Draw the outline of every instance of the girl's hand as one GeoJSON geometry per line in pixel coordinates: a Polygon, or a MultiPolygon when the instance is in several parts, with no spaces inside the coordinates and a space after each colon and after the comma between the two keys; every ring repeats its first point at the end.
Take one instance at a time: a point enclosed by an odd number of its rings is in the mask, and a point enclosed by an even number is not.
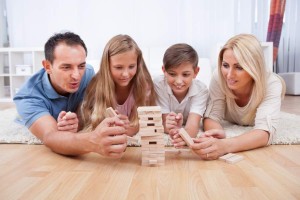
{"type": "Polygon", "coordinates": [[[75,133],[78,131],[78,123],[79,121],[77,117],[76,113],[61,111],[57,119],[57,129],[60,131],[67,131],[75,133]]]}

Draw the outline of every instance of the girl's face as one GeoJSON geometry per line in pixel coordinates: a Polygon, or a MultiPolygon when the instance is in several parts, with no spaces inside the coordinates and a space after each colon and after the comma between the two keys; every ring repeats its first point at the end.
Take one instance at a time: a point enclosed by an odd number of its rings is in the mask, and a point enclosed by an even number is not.
{"type": "Polygon", "coordinates": [[[174,95],[177,99],[181,99],[184,98],[187,93],[189,88],[191,85],[193,79],[196,78],[197,74],[199,71],[199,67],[194,68],[192,63],[186,62],[187,63],[183,63],[176,67],[172,67],[167,70],[163,67],[163,71],[168,84],[171,88],[174,95]]]}
{"type": "Polygon", "coordinates": [[[251,76],[241,67],[236,59],[232,50],[228,49],[224,51],[222,64],[221,69],[221,70],[223,77],[227,84],[228,88],[232,90],[235,94],[249,92],[251,92],[253,84],[253,80],[251,76]]]}
{"type": "Polygon", "coordinates": [[[138,56],[134,50],[131,50],[126,52],[112,56],[110,58],[110,70],[112,78],[117,88],[118,87],[131,87],[130,82],[133,78],[135,75],[137,71],[137,60],[138,56]]]}

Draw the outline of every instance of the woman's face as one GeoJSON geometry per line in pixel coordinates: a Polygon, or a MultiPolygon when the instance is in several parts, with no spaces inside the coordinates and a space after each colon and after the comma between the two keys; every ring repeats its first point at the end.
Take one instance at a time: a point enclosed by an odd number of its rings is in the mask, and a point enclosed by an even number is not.
{"type": "Polygon", "coordinates": [[[252,91],[253,81],[252,77],[241,67],[236,59],[232,50],[228,49],[224,51],[222,63],[221,70],[223,77],[227,84],[228,88],[232,90],[234,94],[243,94],[252,91]]]}
{"type": "Polygon", "coordinates": [[[136,51],[133,50],[118,54],[110,57],[110,70],[112,78],[115,83],[116,87],[122,88],[131,86],[130,82],[131,82],[137,71],[137,56],[136,51]]]}

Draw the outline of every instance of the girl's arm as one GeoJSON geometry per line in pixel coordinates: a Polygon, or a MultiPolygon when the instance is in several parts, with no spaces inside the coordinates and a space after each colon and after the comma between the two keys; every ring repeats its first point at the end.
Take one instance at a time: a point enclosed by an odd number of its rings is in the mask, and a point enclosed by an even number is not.
{"type": "Polygon", "coordinates": [[[130,136],[134,136],[136,133],[137,135],[137,133],[139,130],[139,125],[133,126],[134,125],[129,125],[126,129],[126,135],[130,136]]]}

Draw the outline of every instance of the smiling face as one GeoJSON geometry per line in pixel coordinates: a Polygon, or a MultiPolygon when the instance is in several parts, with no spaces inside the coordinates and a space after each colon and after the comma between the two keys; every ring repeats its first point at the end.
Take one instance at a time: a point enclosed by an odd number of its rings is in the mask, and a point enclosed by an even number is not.
{"type": "Polygon", "coordinates": [[[221,70],[222,75],[227,84],[228,88],[232,90],[235,94],[250,93],[252,89],[253,85],[253,80],[251,76],[241,67],[236,59],[232,50],[228,49],[224,51],[222,63],[221,70]]]}
{"type": "Polygon", "coordinates": [[[131,87],[131,81],[134,77],[137,71],[137,60],[138,56],[134,50],[131,50],[126,52],[114,55],[110,57],[110,70],[112,78],[115,84],[116,88],[127,88],[131,87]]]}
{"type": "Polygon", "coordinates": [[[178,100],[183,99],[186,95],[190,86],[191,86],[192,82],[193,79],[196,78],[197,74],[199,71],[199,67],[194,67],[192,63],[188,62],[186,62],[174,67],[170,67],[167,71],[163,66],[163,71],[168,84],[171,88],[174,95],[178,100]]]}
{"type": "Polygon", "coordinates": [[[51,84],[58,94],[62,95],[66,95],[76,92],[79,88],[82,77],[84,75],[86,63],[85,58],[86,60],[86,53],[84,48],[80,45],[76,45],[70,46],[64,43],[56,45],[54,52],[54,59],[52,64],[49,60],[44,60],[43,63],[45,69],[49,75],[50,80],[51,84]]]}

